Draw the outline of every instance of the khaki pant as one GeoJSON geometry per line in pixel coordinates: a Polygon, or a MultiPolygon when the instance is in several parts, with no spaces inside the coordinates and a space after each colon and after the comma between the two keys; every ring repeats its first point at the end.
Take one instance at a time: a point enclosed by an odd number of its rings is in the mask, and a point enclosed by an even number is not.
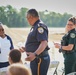
{"type": "Polygon", "coordinates": [[[0,75],[6,75],[6,71],[2,71],[4,72],[0,72],[0,75]]]}

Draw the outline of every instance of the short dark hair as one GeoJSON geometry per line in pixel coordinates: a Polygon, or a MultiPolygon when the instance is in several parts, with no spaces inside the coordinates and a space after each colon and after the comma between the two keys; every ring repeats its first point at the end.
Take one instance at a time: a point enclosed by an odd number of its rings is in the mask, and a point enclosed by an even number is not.
{"type": "Polygon", "coordinates": [[[76,22],[76,17],[71,17],[71,19],[70,17],[68,21],[71,21],[75,26],[76,22]]]}
{"type": "Polygon", "coordinates": [[[20,51],[16,49],[12,49],[9,54],[9,56],[14,63],[19,62],[21,59],[21,52],[20,51]]]}
{"type": "Polygon", "coordinates": [[[39,17],[38,12],[37,13],[36,9],[31,9],[27,11],[27,14],[29,14],[34,17],[39,17]]]}

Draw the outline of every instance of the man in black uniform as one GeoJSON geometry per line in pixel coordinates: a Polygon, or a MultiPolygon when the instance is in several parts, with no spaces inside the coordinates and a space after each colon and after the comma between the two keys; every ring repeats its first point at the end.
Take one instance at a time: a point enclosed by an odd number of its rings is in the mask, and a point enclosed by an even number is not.
{"type": "Polygon", "coordinates": [[[49,66],[50,62],[50,58],[48,52],[49,49],[48,44],[48,28],[47,27],[39,18],[38,12],[34,9],[29,9],[31,10],[28,10],[26,17],[28,22],[32,27],[28,36],[27,39],[25,47],[25,49],[27,56],[26,61],[30,61],[30,65],[32,73],[32,75],[47,75],[47,73],[49,66]]]}

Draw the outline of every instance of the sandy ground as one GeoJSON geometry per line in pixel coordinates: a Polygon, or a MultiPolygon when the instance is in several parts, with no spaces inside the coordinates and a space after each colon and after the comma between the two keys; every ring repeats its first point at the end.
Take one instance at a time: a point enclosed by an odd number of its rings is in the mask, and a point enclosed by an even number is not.
{"type": "MultiPolygon", "coordinates": [[[[20,42],[25,42],[27,38],[27,36],[30,30],[30,28],[9,28],[6,26],[4,26],[5,32],[6,34],[10,35],[11,39],[12,37],[13,42],[15,45],[20,42]]],[[[62,35],[63,37],[64,31],[63,30],[61,31],[62,30],[59,31],[52,29],[53,30],[49,29],[49,41],[57,41],[61,40],[62,35]],[[61,32],[61,33],[60,34],[60,32],[61,32]]]]}

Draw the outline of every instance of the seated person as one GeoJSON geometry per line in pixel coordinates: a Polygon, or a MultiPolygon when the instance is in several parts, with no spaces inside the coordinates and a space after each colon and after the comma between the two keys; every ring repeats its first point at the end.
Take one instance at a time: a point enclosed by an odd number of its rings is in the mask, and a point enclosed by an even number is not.
{"type": "Polygon", "coordinates": [[[22,63],[21,57],[21,53],[18,49],[14,49],[10,51],[8,61],[9,59],[9,64],[18,63],[22,63]]]}
{"type": "Polygon", "coordinates": [[[31,73],[30,69],[29,69],[25,66],[23,64],[17,63],[13,63],[15,64],[11,64],[8,68],[7,71],[7,75],[31,75],[31,73]]]}

